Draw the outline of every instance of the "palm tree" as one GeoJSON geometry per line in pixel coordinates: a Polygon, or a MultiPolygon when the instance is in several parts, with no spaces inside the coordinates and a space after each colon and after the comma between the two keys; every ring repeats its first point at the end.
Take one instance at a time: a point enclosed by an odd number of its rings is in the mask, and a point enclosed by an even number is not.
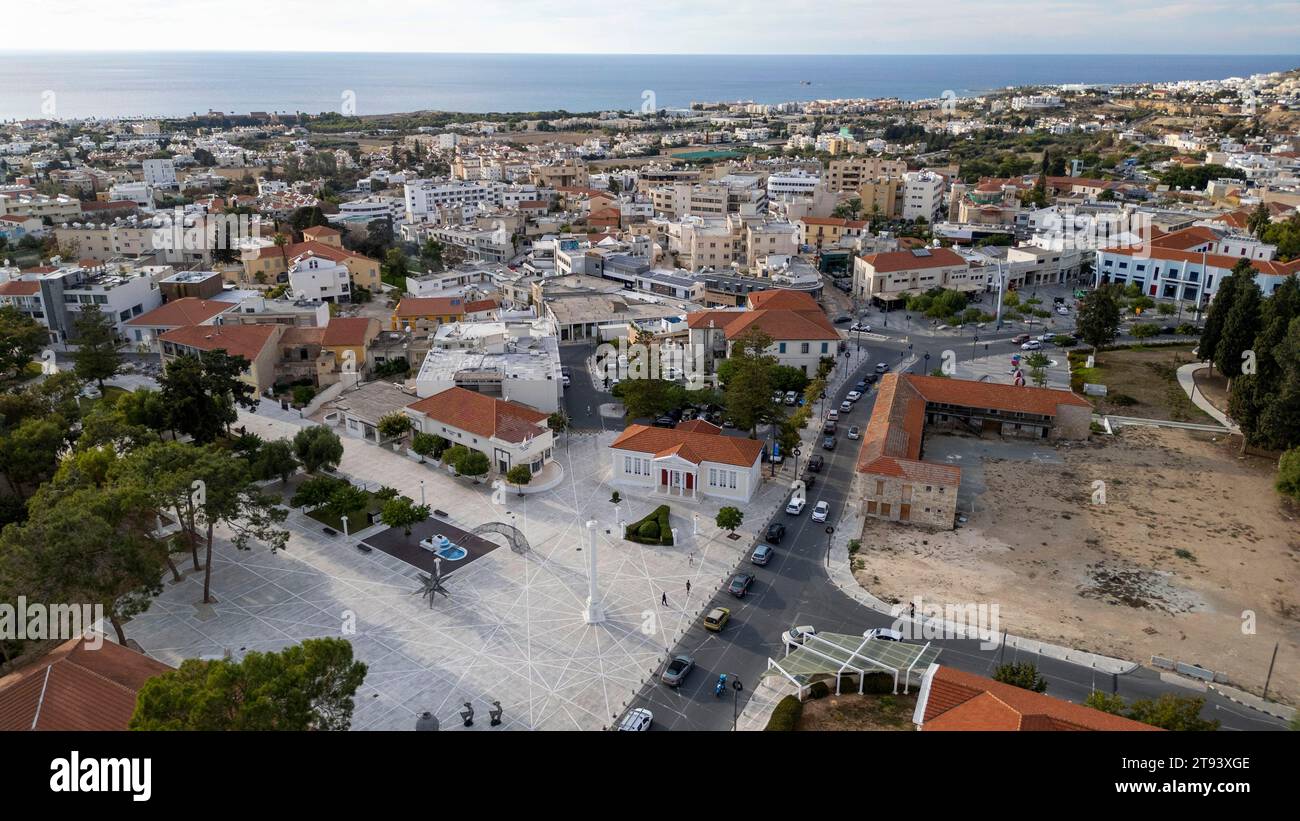
{"type": "Polygon", "coordinates": [[[287,251],[288,238],[282,233],[276,232],[273,237],[273,244],[280,250],[286,276],[288,272],[287,251]]]}

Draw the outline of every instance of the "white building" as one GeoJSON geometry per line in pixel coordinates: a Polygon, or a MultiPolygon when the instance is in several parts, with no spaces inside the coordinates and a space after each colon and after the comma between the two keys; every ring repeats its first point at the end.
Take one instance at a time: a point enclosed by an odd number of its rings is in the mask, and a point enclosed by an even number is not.
{"type": "Polygon", "coordinates": [[[941,175],[929,171],[907,172],[903,177],[903,219],[913,221],[921,217],[931,224],[937,220],[942,202],[945,182],[941,175]]]}
{"type": "Polygon", "coordinates": [[[494,187],[472,181],[443,181],[422,179],[404,183],[404,201],[407,220],[414,222],[424,221],[437,215],[439,211],[446,208],[472,206],[481,203],[495,204],[496,194],[494,187]]]}
{"type": "Polygon", "coordinates": [[[174,161],[170,159],[147,159],[142,162],[144,182],[152,188],[159,188],[174,189],[178,187],[178,182],[176,174],[174,161]]]}
{"type": "Polygon", "coordinates": [[[486,454],[493,471],[503,475],[516,465],[527,465],[535,475],[553,458],[553,433],[546,423],[548,415],[520,403],[495,398],[459,387],[452,387],[406,407],[405,412],[412,420],[416,431],[439,436],[454,445],[459,445],[486,454]]]}
{"type": "Polygon", "coordinates": [[[629,426],[610,446],[613,483],[645,492],[648,498],[692,498],[709,497],[728,501],[747,502],[751,500],[762,483],[761,461],[764,444],[758,440],[724,435],[720,428],[699,420],[694,420],[669,429],[639,425],[629,426]]]}
{"type": "Polygon", "coordinates": [[[294,298],[312,302],[334,302],[341,303],[350,302],[351,296],[350,272],[345,264],[308,252],[294,258],[290,263],[288,274],[290,290],[294,298]]]}

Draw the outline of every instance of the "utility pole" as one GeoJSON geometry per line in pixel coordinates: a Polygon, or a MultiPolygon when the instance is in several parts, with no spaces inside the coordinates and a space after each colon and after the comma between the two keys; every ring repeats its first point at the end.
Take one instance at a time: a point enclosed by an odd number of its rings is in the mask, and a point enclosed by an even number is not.
{"type": "Polygon", "coordinates": [[[1272,655],[1262,695],[1265,700],[1267,700],[1267,695],[1277,655],[1279,644],[1275,642],[1275,646],[1272,655]]]}

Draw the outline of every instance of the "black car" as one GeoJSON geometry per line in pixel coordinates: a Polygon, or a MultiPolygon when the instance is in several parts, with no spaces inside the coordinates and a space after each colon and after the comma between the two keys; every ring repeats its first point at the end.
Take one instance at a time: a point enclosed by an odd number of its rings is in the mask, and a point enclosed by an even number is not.
{"type": "Polygon", "coordinates": [[[855,385],[855,389],[860,393],[865,392],[868,386],[868,380],[859,380],[855,385]]]}
{"type": "Polygon", "coordinates": [[[675,426],[676,422],[673,417],[665,415],[658,418],[653,423],[655,427],[668,428],[672,428],[675,426]]]}
{"type": "Polygon", "coordinates": [[[772,522],[766,530],[765,540],[770,543],[775,544],[779,544],[785,535],[786,529],[783,523],[777,522],[772,522]]]}
{"type": "Polygon", "coordinates": [[[836,440],[834,436],[826,436],[823,441],[822,446],[825,450],[834,450],[836,440]]]}
{"type": "Polygon", "coordinates": [[[816,483],[816,475],[807,472],[802,478],[805,484],[805,490],[810,492],[816,483]]]}
{"type": "Polygon", "coordinates": [[[864,381],[867,385],[872,384],[878,381],[879,377],[877,373],[872,372],[867,374],[864,381]]]}
{"type": "Polygon", "coordinates": [[[834,435],[837,430],[837,425],[835,421],[827,421],[824,426],[823,431],[824,435],[834,435]]]}
{"type": "Polygon", "coordinates": [[[846,314],[838,315],[834,320],[834,324],[843,324],[852,322],[852,317],[846,314]]]}
{"type": "Polygon", "coordinates": [[[810,459],[807,469],[814,473],[820,472],[824,464],[824,458],[820,455],[812,455],[810,459]]]}
{"type": "Polygon", "coordinates": [[[738,573],[733,577],[727,591],[732,595],[738,598],[743,598],[749,590],[754,580],[754,576],[746,573],[738,573]]]}

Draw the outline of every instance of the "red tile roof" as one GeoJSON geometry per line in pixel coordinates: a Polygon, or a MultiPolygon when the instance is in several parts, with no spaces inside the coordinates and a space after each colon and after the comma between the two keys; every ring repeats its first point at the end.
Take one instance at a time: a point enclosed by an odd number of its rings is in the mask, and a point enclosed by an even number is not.
{"type": "Polygon", "coordinates": [[[161,327],[173,328],[188,325],[199,325],[224,312],[237,308],[237,303],[201,299],[193,297],[184,297],[167,303],[155,309],[133,318],[125,324],[132,326],[161,327]]]}
{"type": "Polygon", "coordinates": [[[655,457],[675,455],[697,465],[705,461],[751,468],[759,459],[764,445],[758,440],[741,437],[723,435],[716,429],[709,431],[680,428],[669,429],[640,425],[631,425],[608,447],[651,454],[655,457]]]}
{"type": "Polygon", "coordinates": [[[308,240],[303,242],[286,244],[283,248],[273,245],[265,246],[258,249],[258,259],[273,258],[278,259],[282,257],[290,260],[309,252],[317,256],[337,262],[342,262],[348,259],[364,259],[375,261],[370,258],[343,248],[312,240],[308,240]]]}
{"type": "Polygon", "coordinates": [[[330,319],[324,330],[322,344],[326,346],[360,346],[366,344],[367,338],[378,334],[379,326],[378,319],[367,317],[338,317],[330,319]]]}
{"type": "Polygon", "coordinates": [[[823,217],[809,217],[801,217],[798,221],[806,225],[817,225],[830,226],[858,230],[865,228],[870,222],[862,220],[849,220],[845,218],[823,217]]]}
{"type": "Polygon", "coordinates": [[[0,731],[36,730],[92,731],[125,730],[135,707],[136,693],[146,680],[173,669],[164,664],[128,648],[106,640],[98,649],[88,649],[83,638],[64,643],[32,664],[0,678],[0,731]]]}
{"type": "Polygon", "coordinates": [[[485,299],[472,301],[465,304],[464,309],[465,313],[474,313],[493,310],[500,306],[499,300],[494,297],[485,299]]]}
{"type": "Polygon", "coordinates": [[[443,316],[448,315],[464,315],[466,308],[466,302],[461,297],[407,297],[400,301],[395,311],[395,315],[399,317],[415,317],[435,315],[443,316]]]}
{"type": "Polygon", "coordinates": [[[1068,730],[1121,731],[1158,731],[1158,728],[1108,713],[941,665],[931,680],[925,702],[922,729],[926,731],[1049,731],[1068,730]]]}
{"type": "Polygon", "coordinates": [[[929,254],[918,255],[909,250],[905,250],[872,254],[864,257],[864,262],[872,266],[876,272],[881,273],[942,267],[968,265],[967,260],[949,248],[928,248],[929,254]]]}
{"type": "Polygon", "coordinates": [[[0,285],[0,295],[23,296],[28,296],[33,295],[39,291],[40,285],[39,281],[35,280],[11,280],[0,285]]]}
{"type": "Polygon", "coordinates": [[[751,327],[757,327],[776,340],[840,340],[841,336],[813,298],[806,293],[779,289],[748,294],[748,304],[751,310],[743,311],[707,311],[693,312],[687,316],[688,327],[697,329],[712,326],[724,330],[726,339],[732,339],[751,327]]]}
{"type": "Polygon", "coordinates": [[[250,324],[212,326],[194,325],[184,326],[167,331],[160,336],[160,340],[205,351],[224,350],[231,356],[242,356],[252,363],[272,339],[282,333],[285,326],[273,324],[250,324]]]}
{"type": "Polygon", "coordinates": [[[407,408],[439,422],[483,437],[493,437],[509,442],[518,443],[545,432],[548,415],[523,404],[498,399],[459,387],[453,387],[412,404],[407,408]]]}
{"type": "Polygon", "coordinates": [[[872,415],[863,434],[863,442],[858,455],[857,471],[950,486],[959,484],[961,472],[957,467],[920,461],[920,455],[927,403],[1025,413],[1055,417],[1061,404],[1091,407],[1086,400],[1068,391],[929,376],[886,374],[881,380],[872,415]]]}

